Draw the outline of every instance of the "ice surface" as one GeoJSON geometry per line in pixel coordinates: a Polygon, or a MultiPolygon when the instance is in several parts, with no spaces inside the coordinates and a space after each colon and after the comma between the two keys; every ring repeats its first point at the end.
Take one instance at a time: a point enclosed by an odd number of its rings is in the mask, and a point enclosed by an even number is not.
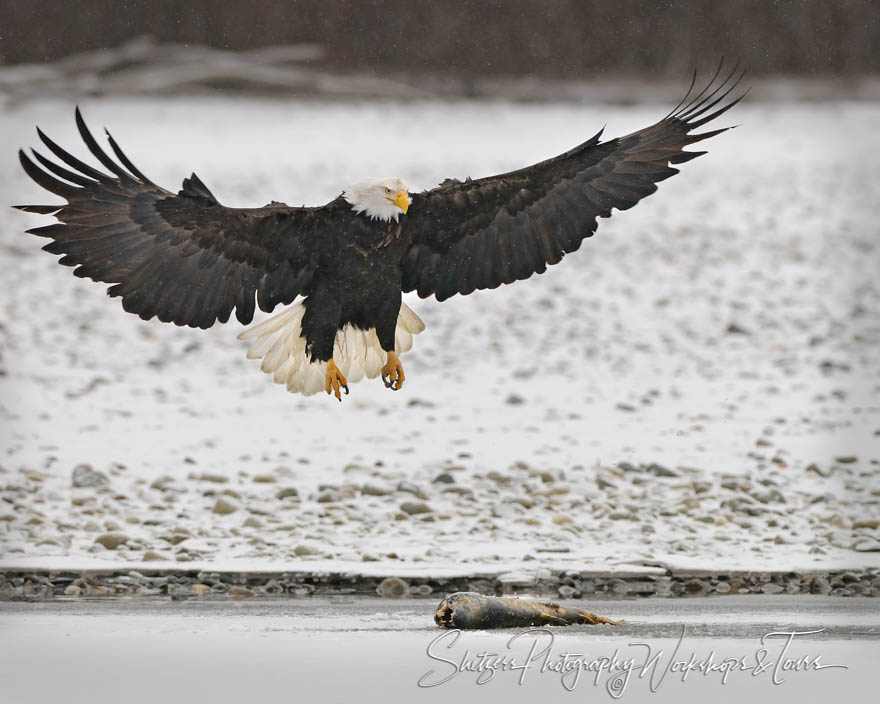
{"type": "MultiPolygon", "coordinates": [[[[443,302],[405,298],[428,326],[405,359],[407,385],[395,394],[378,383],[358,383],[344,400],[288,395],[246,359],[237,322],[203,331],[141,321],[104,294],[105,286],[71,276],[23,230],[52,220],[8,210],[3,216],[0,258],[3,274],[0,398],[0,563],[139,562],[149,549],[164,559],[223,565],[235,563],[462,570],[676,564],[725,569],[880,565],[880,553],[853,550],[878,545],[880,436],[880,273],[877,104],[743,104],[721,119],[741,126],[706,143],[710,153],[691,163],[636,208],[601,222],[597,235],[547,273],[524,282],[443,302]],[[72,489],[71,470],[83,462],[110,476],[107,489],[72,489]],[[94,539],[109,530],[126,533],[122,549],[95,552],[94,539]],[[228,514],[211,513],[221,494],[231,492],[238,509],[228,514]],[[412,515],[400,506],[424,501],[431,511],[412,515]],[[296,498],[275,498],[288,485],[298,489],[296,498]],[[431,481],[445,471],[455,479],[451,485],[431,481]],[[198,477],[219,474],[225,484],[198,477]]],[[[194,169],[224,204],[243,207],[279,199],[295,205],[324,203],[359,178],[400,174],[418,191],[449,177],[482,176],[535,162],[579,144],[605,124],[608,138],[645,126],[668,111],[670,104],[625,108],[495,103],[346,103],[170,98],[94,100],[80,106],[96,133],[105,124],[142,172],[171,189],[194,169]]],[[[83,156],[68,102],[45,100],[5,107],[0,183],[6,204],[54,202],[22,173],[13,149],[37,144],[33,124],[83,156]]]]}
{"type": "Polygon", "coordinates": [[[577,697],[591,701],[645,701],[681,704],[712,702],[796,702],[829,700],[842,691],[871,691],[880,649],[877,614],[871,599],[753,596],[678,600],[598,601],[577,604],[624,620],[619,626],[576,626],[525,633],[510,629],[456,633],[435,628],[430,616],[435,600],[314,599],[238,602],[161,601],[6,603],[0,611],[0,630],[14,646],[0,660],[4,696],[12,702],[112,702],[123,692],[126,702],[151,704],[157,700],[225,702],[291,700],[297,692],[317,690],[326,701],[375,701],[408,701],[483,702],[496,699],[514,703],[577,697]],[[481,653],[502,655],[520,669],[499,669],[478,679],[481,653]],[[745,663],[722,683],[720,670],[683,670],[710,658],[717,669],[725,657],[745,663]],[[612,697],[607,684],[625,662],[631,660],[632,674],[612,697]],[[571,662],[585,665],[577,680],[557,669],[567,652],[571,662]],[[613,673],[586,666],[603,658],[619,662],[613,673]],[[811,663],[841,667],[794,669],[793,663],[805,657],[811,663]],[[795,631],[799,635],[765,638],[767,633],[795,631]],[[657,657],[656,670],[647,665],[642,678],[641,666],[657,657]],[[463,666],[455,675],[450,661],[463,666]]]}

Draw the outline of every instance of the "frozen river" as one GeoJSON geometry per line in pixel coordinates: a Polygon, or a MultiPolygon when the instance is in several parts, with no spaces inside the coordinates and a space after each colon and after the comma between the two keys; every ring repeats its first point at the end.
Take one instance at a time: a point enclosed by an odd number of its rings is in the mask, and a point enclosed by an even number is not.
{"type": "Polygon", "coordinates": [[[204,702],[301,701],[303,697],[323,702],[484,701],[533,702],[544,696],[557,700],[621,701],[692,702],[803,702],[835,699],[843,690],[856,700],[875,688],[876,664],[880,655],[880,616],[874,599],[814,597],[754,596],[680,600],[590,601],[583,605],[601,614],[626,620],[623,625],[552,628],[529,634],[515,630],[463,632],[437,630],[431,619],[436,600],[318,599],[229,602],[108,601],[0,604],[3,651],[0,664],[3,700],[23,704],[51,702],[204,702]],[[730,673],[705,668],[710,660],[717,667],[737,665],[730,673]]]}

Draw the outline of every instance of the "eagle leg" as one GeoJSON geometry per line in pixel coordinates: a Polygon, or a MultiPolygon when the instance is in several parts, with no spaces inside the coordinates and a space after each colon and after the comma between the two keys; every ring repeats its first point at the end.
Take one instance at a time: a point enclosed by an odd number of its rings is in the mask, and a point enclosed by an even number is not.
{"type": "Polygon", "coordinates": [[[341,403],[341,394],[340,389],[344,390],[345,394],[349,395],[349,390],[346,379],[336,366],[332,357],[328,362],[325,377],[325,390],[328,395],[333,393],[341,403]]]}
{"type": "Polygon", "coordinates": [[[383,382],[387,388],[394,390],[399,390],[402,386],[405,379],[404,371],[401,363],[398,357],[394,351],[387,352],[387,363],[382,367],[381,372],[383,382]]]}

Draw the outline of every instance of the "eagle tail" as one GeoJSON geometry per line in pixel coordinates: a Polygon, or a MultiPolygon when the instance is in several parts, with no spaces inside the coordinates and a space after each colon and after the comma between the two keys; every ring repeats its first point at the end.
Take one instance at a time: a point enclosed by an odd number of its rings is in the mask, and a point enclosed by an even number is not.
{"type": "MultiPolygon", "coordinates": [[[[301,326],[305,308],[302,302],[290,307],[260,323],[250,327],[239,335],[239,339],[252,341],[247,353],[248,359],[262,359],[261,371],[273,375],[274,383],[286,385],[288,392],[312,395],[325,390],[326,362],[312,362],[306,351],[306,340],[302,335],[301,326]]],[[[378,377],[386,361],[386,355],[379,342],[375,329],[362,330],[347,324],[336,336],[333,358],[336,365],[349,384],[368,378],[378,377]]],[[[414,335],[424,331],[424,323],[406,304],[402,304],[398,317],[395,338],[395,351],[399,355],[411,349],[414,335]]]]}

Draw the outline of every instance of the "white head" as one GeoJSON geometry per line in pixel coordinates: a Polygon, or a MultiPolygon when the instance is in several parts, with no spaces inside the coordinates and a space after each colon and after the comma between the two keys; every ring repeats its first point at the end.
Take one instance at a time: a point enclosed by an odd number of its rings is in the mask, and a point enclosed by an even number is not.
{"type": "Polygon", "coordinates": [[[353,210],[357,213],[365,212],[368,217],[388,222],[393,220],[397,222],[400,214],[407,212],[411,200],[407,194],[407,186],[403,179],[395,177],[389,178],[372,179],[359,181],[345,189],[343,196],[352,206],[353,210]]]}

